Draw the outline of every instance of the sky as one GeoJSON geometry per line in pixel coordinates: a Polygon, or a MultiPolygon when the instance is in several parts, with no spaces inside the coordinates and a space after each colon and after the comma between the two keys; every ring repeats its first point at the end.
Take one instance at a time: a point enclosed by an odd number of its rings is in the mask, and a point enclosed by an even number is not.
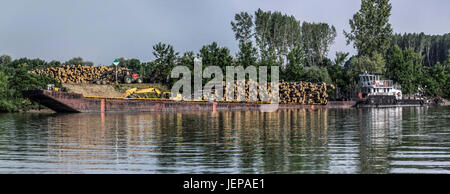
{"type": "MultiPolygon", "coordinates": [[[[0,55],[10,55],[14,59],[23,57],[32,58],[39,58],[49,61],[54,60],[65,61],[79,56],[98,65],[110,65],[114,59],[119,57],[140,59],[142,61],[149,61],[154,59],[152,46],[159,42],[173,45],[177,52],[193,51],[198,52],[202,46],[216,41],[221,46],[229,47],[233,56],[238,50],[238,43],[235,39],[230,23],[233,19],[235,14],[244,11],[253,13],[259,8],[265,11],[279,11],[286,14],[295,16],[300,22],[325,22],[335,26],[338,34],[334,44],[330,48],[329,57],[333,59],[337,51],[356,53],[352,45],[347,45],[343,34],[343,30],[349,31],[349,20],[360,8],[361,0],[62,0],[0,0],[0,55]]],[[[427,34],[442,34],[450,32],[450,0],[390,0],[393,7],[390,20],[395,33],[416,32],[423,32],[427,34]]]]}

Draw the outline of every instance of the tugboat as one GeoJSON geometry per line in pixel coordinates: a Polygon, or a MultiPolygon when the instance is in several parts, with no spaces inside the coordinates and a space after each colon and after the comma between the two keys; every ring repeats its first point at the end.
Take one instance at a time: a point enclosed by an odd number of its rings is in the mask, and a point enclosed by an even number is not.
{"type": "Polygon", "coordinates": [[[400,85],[394,84],[392,80],[380,80],[380,75],[376,74],[368,74],[367,72],[359,75],[358,96],[361,100],[357,103],[357,107],[386,107],[409,106],[421,106],[425,104],[423,99],[403,99],[403,96],[400,85]]]}

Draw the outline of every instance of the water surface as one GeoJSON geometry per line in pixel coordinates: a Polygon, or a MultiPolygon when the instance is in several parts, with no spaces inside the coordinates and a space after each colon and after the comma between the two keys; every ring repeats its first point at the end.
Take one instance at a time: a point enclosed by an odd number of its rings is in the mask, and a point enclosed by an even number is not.
{"type": "Polygon", "coordinates": [[[450,107],[406,107],[402,108],[370,109],[343,109],[283,110],[273,113],[265,113],[257,111],[239,112],[164,113],[114,114],[0,114],[0,173],[450,173],[450,107]]]}

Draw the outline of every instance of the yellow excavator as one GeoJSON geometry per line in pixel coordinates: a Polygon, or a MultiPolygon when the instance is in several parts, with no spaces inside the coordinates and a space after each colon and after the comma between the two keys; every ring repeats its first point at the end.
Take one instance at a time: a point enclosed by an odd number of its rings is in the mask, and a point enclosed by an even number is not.
{"type": "Polygon", "coordinates": [[[156,96],[156,98],[168,99],[177,100],[182,100],[182,98],[181,94],[177,94],[177,96],[173,98],[170,98],[170,92],[161,92],[159,89],[155,88],[130,88],[132,89],[128,89],[122,96],[122,98],[127,98],[132,95],[135,94],[144,94],[145,97],[143,98],[148,98],[149,95],[146,94],[152,94],[156,96]]]}

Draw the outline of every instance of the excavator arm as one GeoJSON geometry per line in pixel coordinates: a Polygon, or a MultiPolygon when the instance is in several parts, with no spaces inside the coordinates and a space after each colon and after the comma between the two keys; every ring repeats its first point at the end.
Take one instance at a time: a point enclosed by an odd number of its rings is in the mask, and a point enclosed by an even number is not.
{"type": "Polygon", "coordinates": [[[130,88],[132,89],[128,89],[122,96],[122,98],[126,98],[131,95],[135,92],[136,92],[137,88],[130,88]]]}
{"type": "Polygon", "coordinates": [[[158,89],[154,88],[147,88],[138,90],[138,88],[132,88],[128,90],[121,96],[124,98],[126,98],[135,93],[137,94],[148,93],[156,93],[158,97],[161,97],[162,92],[158,89]]]}

